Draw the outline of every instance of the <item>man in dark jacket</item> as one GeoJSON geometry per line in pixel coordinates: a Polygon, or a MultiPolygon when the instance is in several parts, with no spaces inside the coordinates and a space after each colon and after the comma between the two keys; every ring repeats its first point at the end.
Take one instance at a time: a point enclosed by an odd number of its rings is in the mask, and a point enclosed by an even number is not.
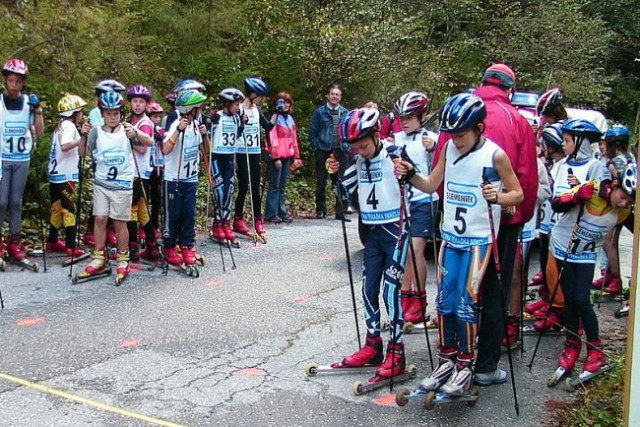
{"type": "MultiPolygon", "coordinates": [[[[316,218],[326,218],[326,182],[328,175],[325,164],[330,155],[333,154],[340,164],[338,176],[342,178],[348,159],[349,147],[341,145],[338,133],[338,124],[349,111],[340,105],[342,97],[342,90],[339,85],[333,84],[328,89],[326,97],[328,102],[313,113],[309,129],[311,147],[315,154],[316,176],[316,218]]],[[[343,203],[342,210],[336,203],[336,218],[340,219],[341,212],[346,212],[349,204],[343,203]]],[[[333,186],[338,178],[334,173],[331,177],[333,186]]]]}

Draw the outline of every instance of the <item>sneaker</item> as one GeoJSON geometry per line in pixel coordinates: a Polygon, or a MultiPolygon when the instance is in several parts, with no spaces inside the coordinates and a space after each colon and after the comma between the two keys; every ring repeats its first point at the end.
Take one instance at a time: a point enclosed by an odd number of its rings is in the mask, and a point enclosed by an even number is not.
{"type": "Polygon", "coordinates": [[[283,221],[280,217],[276,216],[274,216],[274,217],[266,219],[267,222],[274,224],[279,224],[283,222],[283,221]]]}
{"type": "Polygon", "coordinates": [[[284,223],[289,224],[293,222],[293,218],[290,216],[286,216],[288,217],[282,217],[281,220],[284,223]]]}
{"type": "Polygon", "coordinates": [[[493,372],[487,373],[476,373],[474,380],[475,384],[481,386],[489,386],[495,384],[502,384],[506,383],[507,379],[507,375],[505,371],[498,368],[493,372]]]}

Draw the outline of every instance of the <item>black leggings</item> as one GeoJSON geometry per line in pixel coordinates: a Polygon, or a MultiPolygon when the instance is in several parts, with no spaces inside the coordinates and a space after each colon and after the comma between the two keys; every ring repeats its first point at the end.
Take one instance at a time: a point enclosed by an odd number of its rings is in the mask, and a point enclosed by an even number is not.
{"type": "MultiPolygon", "coordinates": [[[[560,280],[562,290],[564,294],[565,304],[563,319],[564,326],[567,330],[567,338],[578,339],[577,335],[579,326],[579,321],[582,321],[586,336],[587,342],[594,342],[599,340],[599,327],[597,318],[590,299],[591,283],[593,279],[595,267],[595,263],[584,264],[578,263],[566,262],[560,280]]],[[[549,260],[554,260],[557,265],[558,272],[562,267],[562,261],[554,257],[549,260]]]]}
{"type": "Polygon", "coordinates": [[[253,218],[261,217],[261,188],[260,183],[261,179],[260,154],[254,154],[236,153],[236,162],[238,182],[238,193],[235,202],[235,214],[239,216],[243,213],[245,200],[249,187],[249,180],[247,164],[247,156],[249,159],[249,170],[251,177],[251,192],[253,204],[253,218]]]}
{"type": "Polygon", "coordinates": [[[149,180],[149,192],[148,196],[151,204],[151,222],[154,229],[160,229],[160,213],[162,205],[161,189],[163,180],[163,168],[154,167],[153,171],[149,180]]]}

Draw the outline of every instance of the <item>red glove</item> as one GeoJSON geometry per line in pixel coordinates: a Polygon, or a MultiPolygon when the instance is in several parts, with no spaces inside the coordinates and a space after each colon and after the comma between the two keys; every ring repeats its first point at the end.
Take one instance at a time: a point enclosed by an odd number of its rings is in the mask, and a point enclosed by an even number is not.
{"type": "Polygon", "coordinates": [[[595,189],[594,185],[591,181],[580,186],[577,192],[574,193],[574,199],[578,202],[582,202],[590,200],[593,196],[595,189]]]}

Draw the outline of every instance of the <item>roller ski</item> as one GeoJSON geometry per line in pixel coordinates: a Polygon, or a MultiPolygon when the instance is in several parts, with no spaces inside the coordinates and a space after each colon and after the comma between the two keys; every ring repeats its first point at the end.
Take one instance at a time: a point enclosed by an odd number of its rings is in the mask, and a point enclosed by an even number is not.
{"type": "Polygon", "coordinates": [[[547,387],[554,387],[568,376],[570,376],[571,372],[573,369],[579,356],[581,348],[581,341],[572,339],[567,339],[563,351],[562,355],[558,362],[558,366],[547,382],[547,387]]]}
{"type": "Polygon", "coordinates": [[[30,260],[26,257],[26,252],[21,246],[19,237],[13,236],[8,239],[7,246],[7,259],[9,264],[15,265],[21,268],[29,270],[38,273],[40,268],[38,263],[30,260]]]}
{"type": "Polygon", "coordinates": [[[352,389],[353,395],[357,396],[371,392],[389,385],[393,380],[393,383],[400,383],[415,378],[417,369],[414,365],[410,365],[405,369],[404,344],[392,344],[390,343],[387,348],[387,355],[383,363],[377,368],[373,377],[363,384],[359,381],[354,382],[352,389]]]}
{"type": "Polygon", "coordinates": [[[130,251],[118,251],[116,258],[116,264],[117,262],[116,271],[115,286],[121,286],[125,280],[128,276],[130,272],[130,251]]]}
{"type": "MultiPolygon", "coordinates": [[[[587,357],[585,361],[583,371],[575,378],[570,377],[565,379],[564,387],[566,391],[573,392],[579,387],[585,385],[593,379],[600,375],[612,370],[615,366],[615,362],[608,362],[606,357],[601,350],[595,349],[587,350],[587,357]]],[[[596,344],[600,345],[602,343],[599,342],[596,344]]]]}
{"type": "Polygon", "coordinates": [[[84,271],[72,277],[72,284],[75,285],[86,282],[109,276],[111,275],[112,271],[109,265],[106,250],[106,249],[95,250],[92,254],[92,261],[86,266],[84,271]]]}
{"type": "Polygon", "coordinates": [[[71,248],[67,249],[67,258],[63,261],[62,266],[67,267],[71,265],[71,264],[75,264],[81,261],[83,261],[91,257],[91,253],[87,252],[80,248],[76,247],[77,248],[71,248]]]}
{"type": "MultiPolygon", "coordinates": [[[[413,323],[409,321],[405,321],[403,327],[403,334],[424,334],[425,326],[425,322],[413,323]]],[[[426,317],[426,327],[429,332],[436,331],[438,330],[437,322],[431,320],[429,314],[426,317]]],[[[386,321],[382,323],[382,330],[389,330],[389,323],[386,321]]]]}
{"type": "Polygon", "coordinates": [[[192,267],[188,267],[183,258],[185,252],[181,250],[179,251],[177,246],[172,247],[164,249],[164,255],[166,268],[174,270],[184,274],[189,277],[199,277],[199,268],[198,271],[198,276],[193,276],[194,267],[197,268],[197,265],[193,265],[192,267]]]}
{"type": "Polygon", "coordinates": [[[195,247],[181,246],[181,252],[186,275],[194,278],[198,278],[200,274],[199,268],[197,264],[196,253],[195,247]]]}
{"type": "Polygon", "coordinates": [[[424,399],[424,406],[426,410],[432,410],[436,406],[454,402],[466,402],[468,407],[474,407],[478,399],[479,393],[476,388],[471,388],[468,393],[463,394],[462,396],[456,397],[451,396],[441,391],[428,391],[420,387],[413,390],[406,388],[401,389],[396,395],[396,404],[401,407],[407,405],[410,400],[419,399],[424,399]]]}
{"type": "Polygon", "coordinates": [[[243,215],[236,214],[234,218],[233,225],[233,232],[238,234],[249,238],[256,243],[257,239],[255,234],[251,232],[250,228],[245,221],[243,215]]]}
{"type": "Polygon", "coordinates": [[[424,398],[431,393],[436,394],[443,385],[447,383],[455,371],[455,360],[456,352],[444,349],[439,352],[438,357],[438,366],[433,370],[431,374],[423,379],[418,387],[412,390],[405,388],[399,391],[396,396],[396,403],[400,406],[404,406],[411,400],[420,398],[424,398]]]}
{"type": "Polygon", "coordinates": [[[307,377],[313,377],[321,373],[342,374],[350,374],[370,371],[374,371],[379,367],[383,360],[383,345],[381,337],[367,337],[364,346],[352,355],[345,357],[342,361],[334,363],[330,365],[319,365],[313,362],[306,365],[303,371],[307,377]]]}

